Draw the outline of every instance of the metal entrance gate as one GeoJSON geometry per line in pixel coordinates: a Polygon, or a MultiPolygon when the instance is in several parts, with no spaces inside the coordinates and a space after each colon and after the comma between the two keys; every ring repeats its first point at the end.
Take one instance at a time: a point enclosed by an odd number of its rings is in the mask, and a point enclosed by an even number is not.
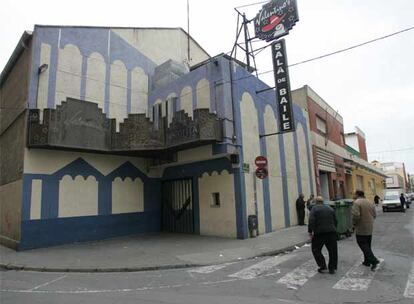
{"type": "Polygon", "coordinates": [[[165,181],[162,185],[162,225],[163,231],[185,233],[194,233],[194,213],[193,204],[192,183],[192,179],[182,179],[180,180],[165,181]]]}

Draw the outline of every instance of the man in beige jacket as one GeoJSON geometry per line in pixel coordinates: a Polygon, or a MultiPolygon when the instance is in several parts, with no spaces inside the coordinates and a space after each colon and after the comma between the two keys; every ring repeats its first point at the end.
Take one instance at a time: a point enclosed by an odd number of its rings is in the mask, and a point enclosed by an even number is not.
{"type": "Polygon", "coordinates": [[[364,257],[363,265],[367,266],[371,266],[371,270],[375,270],[379,262],[379,261],[372,252],[371,245],[373,229],[373,224],[376,217],[375,205],[367,200],[364,195],[364,192],[357,190],[355,194],[356,199],[353,204],[352,211],[352,218],[356,236],[357,243],[363,253],[364,257]]]}

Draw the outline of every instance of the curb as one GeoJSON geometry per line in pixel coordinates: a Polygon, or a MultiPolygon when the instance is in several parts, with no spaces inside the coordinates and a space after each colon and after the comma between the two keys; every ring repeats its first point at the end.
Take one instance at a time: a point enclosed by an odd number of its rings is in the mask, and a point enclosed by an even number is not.
{"type": "Polygon", "coordinates": [[[182,269],[196,267],[206,266],[207,265],[195,264],[186,264],[166,265],[156,266],[134,267],[125,267],[103,268],[63,268],[55,267],[57,268],[45,267],[39,267],[23,266],[8,264],[0,264],[0,270],[7,271],[11,270],[20,271],[50,272],[56,272],[63,273],[61,272],[74,273],[100,273],[123,272],[135,272],[152,271],[159,270],[178,269],[182,269]]]}
{"type": "MultiPolygon", "coordinates": [[[[79,268],[39,267],[33,267],[29,266],[8,264],[0,263],[0,271],[8,271],[12,270],[17,271],[50,272],[69,273],[100,273],[123,272],[133,272],[154,271],[158,270],[181,269],[197,267],[209,266],[213,264],[193,264],[189,263],[170,265],[151,266],[137,267],[124,267],[102,268],[79,268]]],[[[256,255],[239,260],[240,259],[227,261],[225,262],[240,261],[253,259],[256,257],[275,256],[276,255],[293,251],[306,244],[310,243],[310,240],[306,240],[284,248],[275,250],[271,250],[257,254],[256,255]]]]}
{"type": "Polygon", "coordinates": [[[301,247],[307,244],[311,243],[311,241],[309,240],[307,240],[288,247],[286,247],[282,249],[274,250],[265,252],[250,258],[246,258],[245,260],[255,258],[253,257],[257,257],[274,256],[283,253],[285,253],[293,251],[299,248],[295,248],[297,247],[301,247]]]}

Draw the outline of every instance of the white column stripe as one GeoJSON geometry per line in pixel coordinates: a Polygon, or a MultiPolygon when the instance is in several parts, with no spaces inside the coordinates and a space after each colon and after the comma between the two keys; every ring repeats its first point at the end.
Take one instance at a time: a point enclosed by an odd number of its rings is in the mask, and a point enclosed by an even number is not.
{"type": "MultiPolygon", "coordinates": [[[[366,291],[369,287],[377,271],[372,271],[370,268],[365,266],[361,264],[361,261],[356,262],[349,271],[333,286],[334,289],[351,290],[362,291],[366,291]]],[[[379,259],[380,261],[379,265],[377,266],[377,270],[383,265],[383,259],[379,259]]]]}
{"type": "Polygon", "coordinates": [[[229,275],[229,277],[233,277],[243,279],[253,279],[255,278],[276,266],[294,257],[296,255],[292,254],[288,254],[290,255],[276,256],[272,257],[255,264],[236,273],[229,275]]]}
{"type": "Polygon", "coordinates": [[[407,283],[404,293],[404,297],[410,298],[414,298],[414,260],[412,263],[411,270],[408,276],[408,280],[407,283]]]}
{"type": "Polygon", "coordinates": [[[292,271],[288,273],[277,281],[277,283],[283,284],[289,287],[293,287],[295,289],[300,286],[302,286],[312,277],[316,274],[317,274],[317,266],[314,260],[312,259],[303,264],[292,271]]]}

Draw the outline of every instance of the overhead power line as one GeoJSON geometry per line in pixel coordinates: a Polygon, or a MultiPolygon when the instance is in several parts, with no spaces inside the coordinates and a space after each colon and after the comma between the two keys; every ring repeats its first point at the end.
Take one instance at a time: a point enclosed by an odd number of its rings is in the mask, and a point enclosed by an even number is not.
{"type": "Polygon", "coordinates": [[[374,42],[388,38],[414,29],[414,26],[413,26],[387,35],[370,40],[347,48],[336,51],[323,55],[309,59],[292,64],[288,67],[291,67],[297,65],[320,59],[330,56],[340,53],[348,51],[374,42]]]}
{"type": "MultiPolygon", "coordinates": [[[[342,49],[322,55],[308,59],[297,62],[289,65],[289,67],[291,67],[317,60],[348,51],[362,46],[375,42],[406,32],[414,29],[414,25],[413,27],[406,28],[402,30],[383,36],[361,43],[342,49]]],[[[258,75],[260,75],[268,73],[273,72],[273,70],[269,70],[264,72],[258,73],[258,75]]]]}
{"type": "Polygon", "coordinates": [[[253,6],[266,3],[271,2],[268,0],[267,1],[263,1],[254,3],[247,4],[235,7],[235,9],[247,7],[253,6]]]}
{"type": "Polygon", "coordinates": [[[409,151],[414,150],[414,147],[407,147],[409,148],[405,148],[390,150],[386,150],[380,151],[370,152],[366,153],[369,155],[372,154],[376,154],[387,153],[396,152],[409,151]]]}

